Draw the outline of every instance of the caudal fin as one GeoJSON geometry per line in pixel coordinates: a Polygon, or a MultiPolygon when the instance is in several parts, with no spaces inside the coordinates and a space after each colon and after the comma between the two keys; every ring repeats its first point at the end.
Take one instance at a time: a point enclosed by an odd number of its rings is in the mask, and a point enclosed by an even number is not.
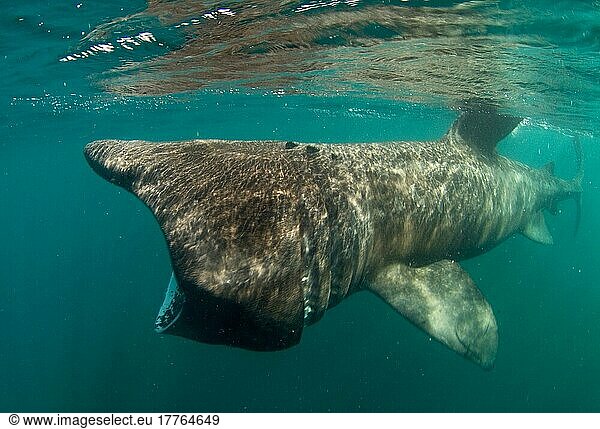
{"type": "Polygon", "coordinates": [[[584,174],[583,157],[583,153],[581,143],[578,136],[573,137],[573,146],[575,151],[577,171],[575,177],[571,180],[574,190],[573,194],[573,198],[576,204],[576,212],[575,235],[578,232],[581,218],[582,208],[581,191],[584,174]]]}
{"type": "MultiPolygon", "coordinates": [[[[571,199],[575,201],[576,206],[575,235],[579,228],[581,218],[582,210],[581,196],[582,192],[582,184],[584,175],[583,156],[582,146],[577,135],[572,141],[575,154],[576,168],[576,172],[573,178],[567,180],[554,177],[554,164],[552,162],[541,168],[548,178],[553,181],[553,185],[554,190],[553,195],[545,207],[548,211],[554,215],[559,214],[558,203],[567,199],[571,199]]],[[[551,240],[544,240],[545,233],[547,230],[543,221],[543,216],[540,211],[539,215],[535,216],[522,232],[528,237],[536,241],[549,244],[551,240]]]]}
{"type": "Polygon", "coordinates": [[[583,157],[583,152],[581,143],[578,136],[573,137],[573,144],[576,156],[577,173],[573,180],[575,182],[580,185],[581,185],[584,176],[583,157]]]}

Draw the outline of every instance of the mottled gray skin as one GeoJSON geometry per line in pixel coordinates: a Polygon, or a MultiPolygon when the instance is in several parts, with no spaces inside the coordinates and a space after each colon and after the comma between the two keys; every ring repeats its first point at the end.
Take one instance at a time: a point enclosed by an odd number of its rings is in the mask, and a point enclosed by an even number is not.
{"type": "Polygon", "coordinates": [[[515,126],[516,122],[487,142],[462,127],[460,119],[442,140],[434,142],[401,142],[374,144],[298,144],[289,142],[200,140],[157,144],[139,141],[104,140],[91,143],[84,150],[89,163],[101,176],[133,192],[153,211],[166,237],[177,282],[186,296],[182,316],[167,332],[205,342],[226,344],[257,350],[278,350],[298,343],[304,326],[318,321],[324,313],[352,293],[366,288],[378,294],[408,319],[451,348],[487,368],[493,364],[497,346],[497,326],[490,306],[456,261],[482,253],[516,232],[529,230],[528,236],[544,242],[550,242],[540,212],[562,199],[579,193],[579,183],[553,177],[548,169],[536,170],[496,154],[493,145],[515,126]]]}

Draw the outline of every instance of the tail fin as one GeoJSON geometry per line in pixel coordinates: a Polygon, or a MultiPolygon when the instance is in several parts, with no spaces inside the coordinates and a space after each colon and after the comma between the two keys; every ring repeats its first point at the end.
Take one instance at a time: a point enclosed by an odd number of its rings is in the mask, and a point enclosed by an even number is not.
{"type": "Polygon", "coordinates": [[[577,173],[573,180],[575,182],[579,185],[581,185],[584,176],[583,159],[583,152],[581,143],[578,136],[573,137],[573,144],[576,156],[577,173]]]}
{"type": "Polygon", "coordinates": [[[578,136],[573,137],[573,146],[575,151],[577,171],[575,177],[571,181],[573,185],[574,190],[573,194],[573,198],[576,203],[576,217],[575,234],[577,234],[579,228],[581,217],[581,211],[582,213],[581,204],[581,191],[582,183],[584,175],[583,158],[583,153],[581,144],[578,136]]]}

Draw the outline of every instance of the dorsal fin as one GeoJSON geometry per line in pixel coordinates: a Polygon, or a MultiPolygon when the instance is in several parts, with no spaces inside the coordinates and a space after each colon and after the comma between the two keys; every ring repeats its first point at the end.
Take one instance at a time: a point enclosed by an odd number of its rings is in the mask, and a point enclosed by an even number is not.
{"type": "Polygon", "coordinates": [[[554,170],[555,172],[555,163],[552,161],[550,161],[542,167],[542,170],[547,172],[550,176],[554,176],[555,175],[554,170]]]}
{"type": "Polygon", "coordinates": [[[531,217],[525,224],[522,229],[522,234],[533,241],[543,244],[553,244],[553,239],[551,235],[545,222],[545,219],[542,211],[539,211],[531,217]]]}
{"type": "Polygon", "coordinates": [[[450,131],[451,135],[486,153],[493,152],[498,142],[503,139],[519,125],[522,119],[514,116],[500,114],[494,111],[467,111],[460,116],[454,123],[450,131]]]}
{"type": "MultiPolygon", "coordinates": [[[[539,169],[544,172],[551,177],[555,177],[555,164],[552,160],[539,169]]],[[[547,208],[549,212],[553,215],[557,215],[558,214],[558,210],[557,201],[553,200],[549,204],[547,208]]],[[[533,240],[536,241],[538,240],[533,240]]]]}

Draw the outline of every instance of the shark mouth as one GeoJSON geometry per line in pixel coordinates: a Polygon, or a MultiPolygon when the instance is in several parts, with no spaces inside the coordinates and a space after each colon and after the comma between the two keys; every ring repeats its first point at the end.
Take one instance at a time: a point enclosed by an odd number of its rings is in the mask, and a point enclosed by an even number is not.
{"type": "Polygon", "coordinates": [[[158,314],[155,323],[155,331],[158,333],[163,333],[175,324],[182,314],[185,302],[185,296],[183,292],[176,281],[174,273],[172,273],[165,297],[158,314]]]}

